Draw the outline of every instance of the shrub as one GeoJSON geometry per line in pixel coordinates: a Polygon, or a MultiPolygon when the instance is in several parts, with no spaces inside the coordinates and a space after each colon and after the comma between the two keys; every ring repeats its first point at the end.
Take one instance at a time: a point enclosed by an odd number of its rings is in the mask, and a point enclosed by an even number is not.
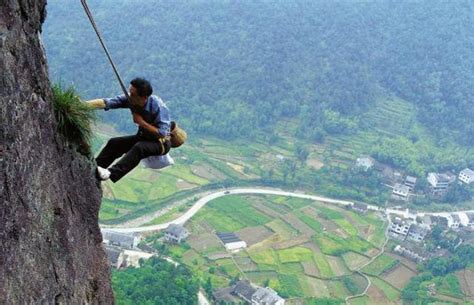
{"type": "Polygon", "coordinates": [[[64,139],[73,144],[77,145],[79,152],[85,155],[90,155],[90,144],[92,133],[91,123],[95,120],[95,114],[94,109],[90,107],[81,100],[72,86],[65,90],[60,86],[62,85],[55,84],[52,89],[53,93],[53,101],[55,117],[58,124],[58,131],[64,139]]]}

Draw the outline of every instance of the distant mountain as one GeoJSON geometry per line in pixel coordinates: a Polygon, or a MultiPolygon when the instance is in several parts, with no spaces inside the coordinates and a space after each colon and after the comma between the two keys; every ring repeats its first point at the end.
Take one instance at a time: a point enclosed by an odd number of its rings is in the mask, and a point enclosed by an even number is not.
{"type": "MultiPolygon", "coordinates": [[[[474,146],[474,58],[473,3],[468,1],[395,3],[391,1],[363,3],[318,1],[142,1],[90,1],[91,9],[119,68],[126,80],[138,75],[150,78],[158,94],[168,100],[178,119],[193,132],[215,135],[224,138],[252,137],[262,132],[272,133],[277,122],[287,119],[298,119],[307,139],[316,139],[325,134],[346,133],[370,127],[359,119],[359,115],[371,109],[377,97],[395,94],[414,103],[418,109],[419,118],[440,141],[449,136],[464,144],[474,146]]],[[[55,1],[48,3],[48,19],[43,33],[52,77],[58,81],[75,84],[84,97],[108,96],[121,92],[78,1],[55,1]]],[[[129,120],[127,112],[111,116],[118,126],[129,120]]]]}

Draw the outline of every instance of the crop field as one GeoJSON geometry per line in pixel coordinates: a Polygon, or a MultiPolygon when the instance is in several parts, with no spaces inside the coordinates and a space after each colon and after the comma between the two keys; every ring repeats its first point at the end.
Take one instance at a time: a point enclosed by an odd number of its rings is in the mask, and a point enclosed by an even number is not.
{"type": "Polygon", "coordinates": [[[268,238],[274,234],[271,230],[267,229],[267,227],[263,226],[258,226],[256,227],[247,227],[243,229],[236,232],[236,235],[241,239],[246,242],[249,247],[259,242],[268,238]]]}
{"type": "Polygon", "coordinates": [[[400,296],[400,292],[395,288],[386,282],[376,277],[370,277],[372,284],[376,286],[379,290],[383,291],[384,294],[386,298],[392,302],[395,302],[400,296]]]}
{"type": "Polygon", "coordinates": [[[474,268],[470,267],[472,268],[467,268],[457,272],[456,274],[460,283],[461,289],[465,295],[469,297],[473,300],[474,300],[474,268]]]}
{"type": "Polygon", "coordinates": [[[276,219],[266,224],[266,227],[270,228],[271,230],[280,236],[285,240],[293,237],[297,235],[298,234],[296,230],[280,219],[276,219]]]}
{"type": "Polygon", "coordinates": [[[330,291],[328,285],[328,281],[322,280],[320,279],[307,277],[307,283],[309,287],[310,291],[310,293],[306,296],[323,297],[329,297],[330,295],[330,291]]]}
{"type": "MultiPolygon", "coordinates": [[[[364,253],[374,250],[373,245],[359,237],[359,225],[356,220],[348,217],[345,210],[325,207],[321,210],[318,204],[311,205],[297,201],[289,205],[286,200],[276,196],[226,196],[210,202],[205,208],[207,217],[199,215],[195,220],[204,221],[209,225],[209,230],[219,230],[224,225],[213,218],[225,219],[226,226],[233,224],[235,229],[242,225],[242,229],[232,230],[249,243],[250,248],[233,255],[238,265],[245,273],[245,277],[257,284],[267,282],[283,296],[296,298],[317,297],[325,297],[342,298],[350,294],[340,277],[347,276],[353,279],[356,289],[363,289],[367,283],[362,277],[352,274],[351,269],[355,269],[370,260],[364,253]],[[250,223],[261,223],[255,226],[244,224],[240,217],[235,217],[237,207],[250,213],[259,213],[257,218],[250,223]],[[279,214],[276,219],[268,216],[271,212],[264,213],[269,204],[293,209],[290,213],[279,214]],[[335,233],[339,230],[343,231],[346,239],[335,233]],[[332,223],[330,231],[323,223],[332,223]]],[[[387,302],[399,296],[398,290],[380,279],[377,286],[373,288],[371,299],[383,297],[387,302]]],[[[212,265],[229,279],[240,272],[236,265],[225,258],[214,260],[212,265]]],[[[396,260],[387,255],[388,262],[383,257],[369,266],[368,272],[383,273],[387,264],[396,260]]],[[[199,251],[205,257],[202,244],[199,251]]],[[[188,243],[194,248],[193,242],[188,243]]],[[[367,221],[362,224],[368,226],[367,221]]],[[[216,254],[223,255],[222,251],[216,254]]]]}
{"type": "Polygon", "coordinates": [[[328,278],[332,277],[335,275],[333,270],[325,255],[321,253],[314,253],[314,254],[313,258],[321,277],[328,278]]]}
{"type": "Polygon", "coordinates": [[[303,262],[312,260],[312,254],[311,250],[308,249],[303,247],[293,247],[295,248],[290,248],[277,251],[278,258],[281,263],[299,262],[303,262]]]}
{"type": "Polygon", "coordinates": [[[204,252],[208,250],[209,249],[217,247],[223,247],[221,243],[215,235],[211,233],[202,233],[198,235],[193,234],[188,237],[187,242],[192,248],[199,252],[204,252]]]}
{"type": "Polygon", "coordinates": [[[412,277],[416,276],[417,274],[410,269],[406,267],[402,264],[399,264],[398,266],[389,272],[385,274],[384,273],[383,280],[385,281],[394,287],[400,290],[403,289],[412,277]]]}
{"type": "Polygon", "coordinates": [[[329,264],[331,269],[335,276],[340,276],[344,275],[349,274],[351,273],[347,267],[344,262],[340,257],[330,256],[326,256],[327,261],[329,264]]]}
{"type": "Polygon", "coordinates": [[[222,215],[227,215],[235,220],[240,222],[246,226],[256,226],[265,224],[271,220],[268,216],[258,212],[246,198],[239,196],[224,196],[226,197],[221,197],[214,200],[209,203],[208,207],[217,211],[222,215]]]}
{"type": "Polygon", "coordinates": [[[372,248],[371,244],[364,240],[358,237],[342,238],[336,234],[330,233],[325,233],[327,234],[314,236],[314,240],[324,254],[331,255],[341,255],[349,251],[364,253],[372,248]]]}
{"type": "Polygon", "coordinates": [[[345,264],[347,265],[350,270],[355,270],[369,261],[369,258],[363,255],[353,252],[346,252],[341,256],[344,260],[345,264]]]}
{"type": "Polygon", "coordinates": [[[387,255],[383,254],[375,259],[374,261],[362,269],[362,273],[363,272],[370,275],[376,275],[376,276],[380,275],[384,272],[389,270],[396,266],[399,262],[399,261],[387,255]]]}

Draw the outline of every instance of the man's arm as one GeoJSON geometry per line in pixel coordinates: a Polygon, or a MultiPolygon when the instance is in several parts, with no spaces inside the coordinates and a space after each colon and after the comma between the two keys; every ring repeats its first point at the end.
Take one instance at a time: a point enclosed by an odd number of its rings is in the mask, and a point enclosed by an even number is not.
{"type": "Polygon", "coordinates": [[[158,138],[162,138],[164,136],[158,131],[160,130],[156,127],[146,122],[142,117],[142,116],[136,113],[132,113],[134,123],[138,124],[140,127],[146,130],[152,134],[157,135],[158,138]]]}
{"type": "Polygon", "coordinates": [[[94,99],[92,100],[86,101],[86,103],[92,108],[99,109],[103,109],[107,106],[106,105],[103,99],[94,99]]]}

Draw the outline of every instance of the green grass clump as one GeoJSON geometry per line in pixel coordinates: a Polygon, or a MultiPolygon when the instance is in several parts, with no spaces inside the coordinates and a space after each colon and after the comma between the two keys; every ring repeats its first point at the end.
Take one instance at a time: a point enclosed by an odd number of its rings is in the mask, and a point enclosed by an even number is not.
{"type": "Polygon", "coordinates": [[[60,85],[57,84],[52,87],[53,97],[53,101],[54,111],[57,123],[58,132],[69,142],[78,145],[79,152],[89,156],[91,152],[90,148],[91,146],[92,133],[91,124],[95,119],[94,109],[90,107],[85,103],[81,101],[74,88],[70,87],[64,90],[60,85]]]}

